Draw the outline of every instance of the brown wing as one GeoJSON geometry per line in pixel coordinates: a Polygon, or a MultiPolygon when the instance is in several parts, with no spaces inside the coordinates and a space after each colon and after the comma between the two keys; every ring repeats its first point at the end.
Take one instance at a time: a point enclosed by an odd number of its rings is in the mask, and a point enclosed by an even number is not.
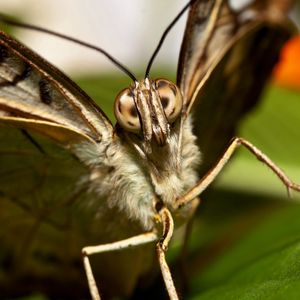
{"type": "Polygon", "coordinates": [[[200,173],[204,174],[216,161],[224,151],[231,138],[235,135],[237,125],[242,118],[258,101],[264,86],[278,59],[281,47],[290,36],[292,31],[291,26],[286,17],[286,13],[291,5],[290,1],[254,1],[249,5],[238,10],[234,10],[226,0],[221,1],[198,1],[192,5],[189,15],[180,57],[178,73],[178,83],[182,90],[187,111],[192,111],[194,118],[194,126],[200,148],[204,155],[202,168],[200,173]]]}

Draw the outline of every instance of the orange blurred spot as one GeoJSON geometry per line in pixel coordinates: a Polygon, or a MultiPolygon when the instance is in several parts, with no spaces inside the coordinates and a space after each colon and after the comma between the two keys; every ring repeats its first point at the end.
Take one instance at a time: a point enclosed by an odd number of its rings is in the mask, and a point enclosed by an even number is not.
{"type": "Polygon", "coordinates": [[[274,79],[277,84],[289,87],[300,89],[300,35],[296,35],[298,36],[294,37],[286,43],[282,50],[280,60],[278,64],[274,70],[274,79]]]}

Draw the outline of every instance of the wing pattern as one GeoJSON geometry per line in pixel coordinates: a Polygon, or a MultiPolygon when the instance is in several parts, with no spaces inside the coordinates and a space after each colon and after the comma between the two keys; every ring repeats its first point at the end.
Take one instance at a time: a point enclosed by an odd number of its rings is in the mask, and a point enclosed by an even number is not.
{"type": "Polygon", "coordinates": [[[105,115],[84,92],[61,72],[23,45],[2,32],[0,32],[0,116],[9,117],[16,117],[31,120],[40,120],[67,127],[83,134],[87,135],[96,141],[111,138],[113,128],[109,120],[105,115]]]}
{"type": "Polygon", "coordinates": [[[197,1],[192,5],[188,19],[180,56],[178,71],[178,83],[181,88],[188,111],[193,111],[195,133],[198,138],[198,143],[203,155],[203,164],[200,171],[201,176],[213,166],[224,151],[229,142],[236,133],[236,129],[241,119],[256,105],[275,64],[278,60],[281,47],[292,36],[293,28],[287,18],[287,12],[291,5],[291,1],[253,1],[247,6],[237,9],[232,8],[230,1],[222,0],[214,1],[197,1]]]}

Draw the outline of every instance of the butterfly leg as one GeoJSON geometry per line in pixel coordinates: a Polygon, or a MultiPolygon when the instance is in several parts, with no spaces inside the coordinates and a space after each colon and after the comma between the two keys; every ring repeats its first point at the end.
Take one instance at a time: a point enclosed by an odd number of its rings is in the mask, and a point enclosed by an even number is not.
{"type": "Polygon", "coordinates": [[[139,235],[123,240],[111,243],[95,246],[88,246],[83,248],[82,250],[84,266],[91,295],[93,300],[99,300],[101,299],[96,283],[88,256],[99,253],[115,251],[121,250],[127,248],[138,246],[143,244],[150,243],[157,240],[157,234],[153,232],[150,232],[139,235]]]}
{"type": "Polygon", "coordinates": [[[289,194],[291,188],[292,189],[300,192],[300,185],[295,183],[291,181],[285,173],[276,165],[272,162],[273,161],[252,144],[246,140],[241,138],[234,138],[229,146],[221,158],[215,166],[190,190],[184,195],[181,198],[177,199],[175,208],[180,207],[191,201],[202,193],[214,180],[229,160],[237,148],[242,145],[248,149],[252,153],[261,161],[269,167],[278,177],[283,183],[286,187],[289,194]]]}
{"type": "Polygon", "coordinates": [[[171,273],[165,258],[165,252],[167,251],[168,245],[172,237],[174,228],[174,224],[172,216],[170,212],[166,207],[162,207],[158,212],[160,216],[163,227],[163,233],[162,237],[157,244],[156,247],[159,263],[163,278],[170,300],[177,300],[179,299],[175,288],[171,273]]]}

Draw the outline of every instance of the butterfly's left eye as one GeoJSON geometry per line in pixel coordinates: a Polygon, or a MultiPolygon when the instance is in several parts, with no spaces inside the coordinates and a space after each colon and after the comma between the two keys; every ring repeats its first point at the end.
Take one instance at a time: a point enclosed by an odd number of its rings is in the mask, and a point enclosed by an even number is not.
{"type": "Polygon", "coordinates": [[[134,97],[131,91],[127,88],[120,92],[116,98],[115,102],[114,109],[115,116],[119,124],[125,129],[132,132],[139,132],[141,128],[140,122],[137,110],[135,104],[134,97]]]}
{"type": "Polygon", "coordinates": [[[169,81],[164,79],[158,79],[155,81],[155,85],[159,95],[162,106],[165,112],[167,118],[170,123],[174,122],[180,113],[182,109],[182,97],[179,89],[176,85],[169,81]]]}

